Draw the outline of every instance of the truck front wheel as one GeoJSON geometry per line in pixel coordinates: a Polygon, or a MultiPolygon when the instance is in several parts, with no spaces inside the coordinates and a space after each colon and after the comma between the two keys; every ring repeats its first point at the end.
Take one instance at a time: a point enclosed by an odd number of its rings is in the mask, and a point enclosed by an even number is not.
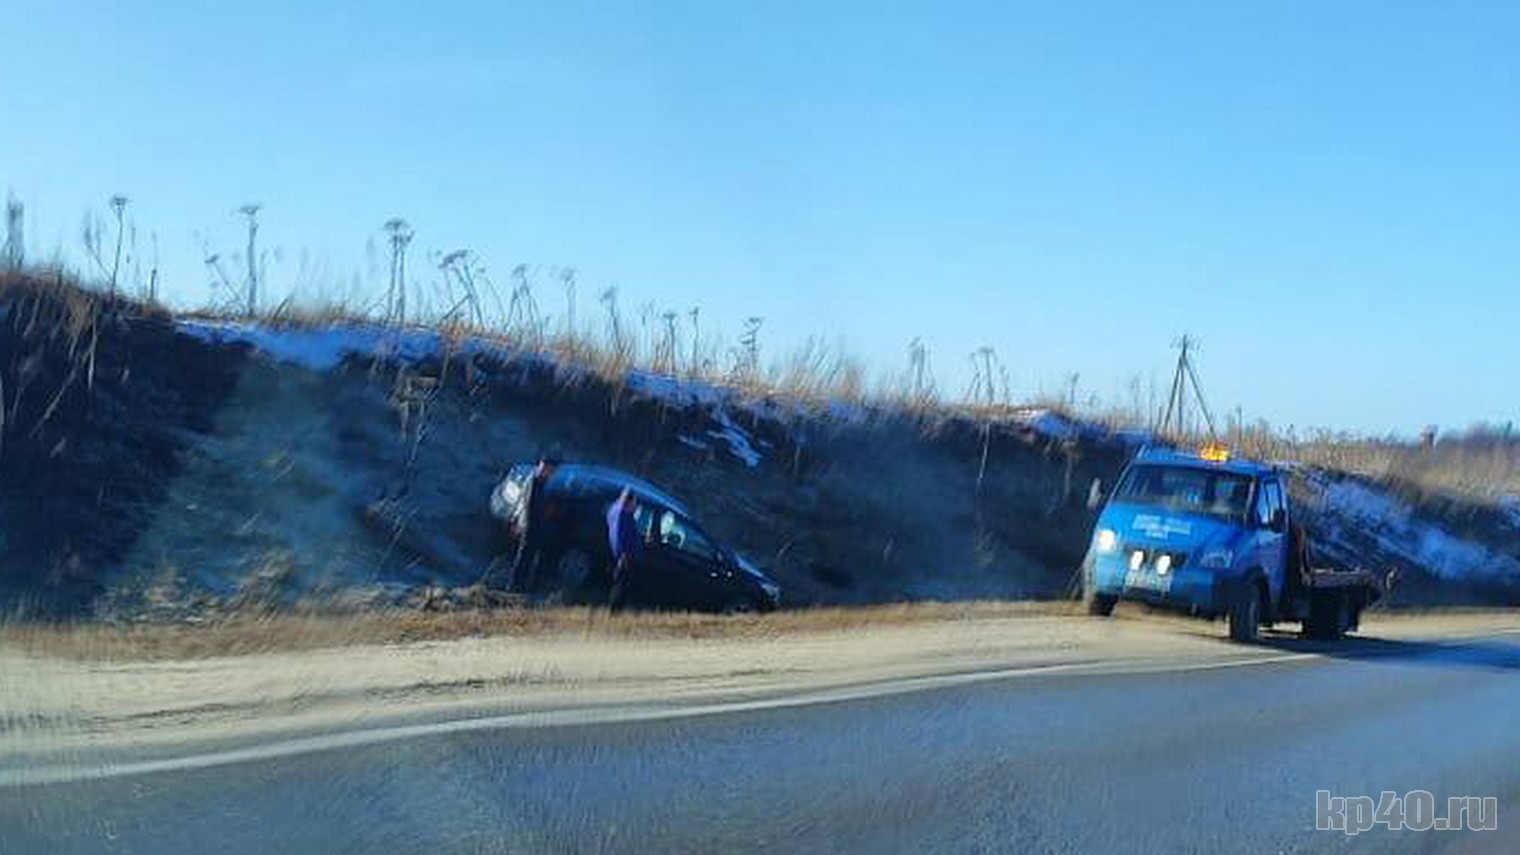
{"type": "Polygon", "coordinates": [[[1090,590],[1085,593],[1084,599],[1088,614],[1092,616],[1105,617],[1112,615],[1118,599],[1114,596],[1097,593],[1090,590]]]}
{"type": "Polygon", "coordinates": [[[1255,642],[1258,638],[1262,612],[1262,597],[1259,587],[1253,583],[1246,583],[1239,587],[1230,605],[1228,615],[1230,639],[1239,642],[1255,642]]]}

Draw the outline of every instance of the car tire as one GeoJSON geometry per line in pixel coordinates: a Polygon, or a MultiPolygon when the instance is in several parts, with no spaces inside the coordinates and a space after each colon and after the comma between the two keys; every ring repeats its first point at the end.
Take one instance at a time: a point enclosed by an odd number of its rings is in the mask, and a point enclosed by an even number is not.
{"type": "Polygon", "coordinates": [[[761,610],[760,606],[752,597],[740,596],[728,601],[721,610],[722,615],[739,615],[758,614],[761,610]]]}
{"type": "Polygon", "coordinates": [[[555,561],[556,586],[565,602],[577,602],[590,585],[595,575],[595,563],[590,553],[583,548],[572,546],[561,552],[555,561]]]}
{"type": "Polygon", "coordinates": [[[1252,643],[1258,640],[1262,613],[1262,596],[1259,586],[1252,581],[1239,586],[1231,603],[1228,615],[1229,627],[1229,637],[1235,642],[1252,643]]]}

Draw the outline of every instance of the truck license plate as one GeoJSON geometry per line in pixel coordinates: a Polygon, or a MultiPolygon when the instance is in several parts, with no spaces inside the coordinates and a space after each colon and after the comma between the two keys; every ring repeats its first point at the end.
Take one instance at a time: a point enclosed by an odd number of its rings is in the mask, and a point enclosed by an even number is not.
{"type": "Polygon", "coordinates": [[[1128,571],[1125,578],[1125,587],[1164,593],[1170,589],[1172,575],[1158,575],[1153,571],[1141,569],[1128,571]]]}

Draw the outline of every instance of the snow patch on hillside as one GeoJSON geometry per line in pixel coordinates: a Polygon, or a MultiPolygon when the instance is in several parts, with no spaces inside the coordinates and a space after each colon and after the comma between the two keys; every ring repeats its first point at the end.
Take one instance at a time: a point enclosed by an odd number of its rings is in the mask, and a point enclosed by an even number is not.
{"type": "Polygon", "coordinates": [[[441,337],[431,331],[393,328],[365,325],[339,326],[310,329],[272,329],[228,321],[178,320],[177,325],[180,332],[210,343],[247,345],[278,361],[318,371],[326,371],[336,367],[348,356],[393,356],[406,360],[415,360],[438,351],[441,337]]]}
{"type": "Polygon", "coordinates": [[[1498,506],[1510,527],[1520,532],[1520,495],[1502,495],[1498,500],[1498,506]]]}
{"type": "Polygon", "coordinates": [[[750,468],[757,468],[763,456],[755,449],[751,439],[745,431],[733,422],[722,409],[714,411],[713,417],[720,427],[720,430],[708,430],[708,435],[726,443],[731,454],[743,461],[750,468]]]}
{"type": "MultiPolygon", "coordinates": [[[[420,327],[398,327],[375,324],[344,324],[318,328],[273,328],[236,321],[181,319],[176,321],[179,331],[209,343],[246,345],[276,360],[316,371],[330,371],[349,358],[387,358],[405,362],[415,362],[447,353],[507,359],[525,359],[563,371],[571,368],[553,355],[519,351],[497,341],[478,337],[447,338],[437,331],[420,327]]],[[[818,402],[780,400],[773,396],[749,397],[738,390],[699,379],[659,373],[645,369],[631,369],[624,380],[627,390],[636,395],[680,408],[701,407],[713,410],[720,429],[711,434],[727,443],[735,455],[752,467],[758,464],[759,453],[746,433],[734,427],[725,412],[744,412],[761,418],[784,422],[806,417],[820,417],[840,423],[859,424],[868,420],[871,409],[859,404],[837,400],[818,402]]],[[[1015,409],[1010,420],[1045,438],[1057,441],[1114,438],[1134,447],[1153,440],[1151,433],[1137,429],[1113,430],[1105,425],[1073,419],[1051,409],[1034,407],[1015,409]]]]}
{"type": "Polygon", "coordinates": [[[1445,580],[1474,579],[1488,581],[1513,581],[1520,578],[1520,561],[1454,535],[1435,523],[1421,518],[1404,502],[1357,480],[1319,476],[1311,480],[1319,490],[1324,524],[1331,530],[1320,534],[1338,540],[1347,540],[1345,528],[1352,527],[1360,534],[1371,538],[1378,548],[1445,580]]]}
{"type": "Polygon", "coordinates": [[[1040,407],[1018,408],[1013,413],[1012,420],[1042,437],[1056,441],[1077,440],[1087,440],[1101,442],[1114,441],[1133,449],[1157,442],[1159,438],[1148,429],[1136,426],[1113,427],[1099,422],[1072,418],[1052,409],[1040,407]]]}
{"type": "MultiPolygon", "coordinates": [[[[434,330],[357,324],[308,329],[276,329],[230,321],[179,320],[179,331],[206,342],[224,345],[246,345],[278,361],[320,372],[336,369],[347,357],[386,358],[411,363],[449,353],[457,355],[481,355],[500,359],[525,358],[560,368],[560,361],[551,356],[521,353],[499,343],[476,337],[447,339],[434,330]]],[[[749,402],[738,400],[736,392],[699,381],[635,369],[628,373],[626,387],[635,394],[682,408],[701,407],[710,410],[717,428],[707,431],[708,436],[725,444],[731,454],[750,468],[756,468],[763,458],[754,439],[731,419],[727,409],[758,411],[771,410],[763,414],[774,418],[774,402],[749,402]]],[[[683,436],[682,441],[693,448],[707,449],[707,441],[683,436]]],[[[843,417],[854,417],[859,414],[843,406],[829,410],[843,417]]]]}
{"type": "Polygon", "coordinates": [[[687,406],[717,406],[725,401],[725,391],[703,382],[637,369],[628,372],[626,383],[627,388],[636,394],[683,408],[687,406]]]}
{"type": "Polygon", "coordinates": [[[1043,436],[1058,440],[1077,439],[1083,434],[1082,425],[1048,409],[1020,410],[1015,416],[1016,420],[1043,436]]]}
{"type": "Polygon", "coordinates": [[[413,363],[434,357],[479,355],[499,359],[525,360],[533,363],[558,365],[553,357],[514,349],[502,343],[479,337],[451,338],[431,329],[416,327],[397,327],[374,324],[347,324],[316,328],[271,328],[233,321],[181,320],[175,322],[180,332],[209,343],[249,346],[277,361],[317,371],[327,371],[337,367],[348,357],[393,359],[405,363],[413,363]]]}

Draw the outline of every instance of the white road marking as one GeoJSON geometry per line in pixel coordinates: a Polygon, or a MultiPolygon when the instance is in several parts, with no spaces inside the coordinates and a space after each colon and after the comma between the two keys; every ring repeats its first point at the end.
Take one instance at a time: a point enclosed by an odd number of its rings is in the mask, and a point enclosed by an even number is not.
{"type": "Polygon", "coordinates": [[[1182,664],[1142,663],[1119,665],[1108,663],[1071,663],[1040,665],[912,678],[813,691],[783,697],[683,706],[646,708],[588,708],[527,712],[408,725],[390,726],[282,740],[261,745],[168,758],[85,766],[59,765],[0,770],[0,788],[78,782],[202,769],[297,756],[317,752],[370,746],[424,737],[505,729],[527,729],[650,722],[790,708],[869,699],[1001,680],[1067,674],[1108,675],[1182,673],[1274,664],[1320,658],[1316,653],[1285,653],[1182,664]]]}

